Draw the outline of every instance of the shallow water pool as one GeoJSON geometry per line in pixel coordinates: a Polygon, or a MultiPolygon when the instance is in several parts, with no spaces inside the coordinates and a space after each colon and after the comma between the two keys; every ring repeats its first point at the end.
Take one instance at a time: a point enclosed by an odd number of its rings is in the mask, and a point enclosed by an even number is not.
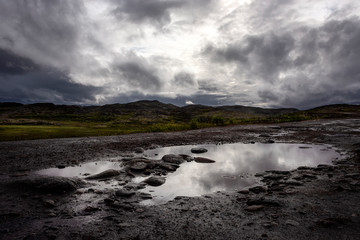
{"type": "Polygon", "coordinates": [[[198,196],[211,193],[218,191],[227,191],[241,189],[255,184],[257,180],[254,176],[255,173],[262,172],[268,170],[291,170],[301,166],[316,166],[319,164],[331,164],[332,161],[340,157],[340,154],[329,146],[319,145],[293,144],[278,143],[272,144],[260,144],[262,143],[250,144],[237,143],[233,144],[215,145],[215,144],[191,146],[182,146],[168,147],[145,151],[145,154],[150,158],[159,159],[166,154],[187,154],[193,156],[199,156],[209,158],[215,160],[215,163],[206,163],[189,162],[183,163],[177,171],[168,175],[164,185],[157,187],[148,187],[142,191],[153,194],[153,199],[147,200],[142,203],[146,204],[161,204],[173,199],[177,196],[198,196]],[[201,147],[206,148],[208,152],[200,154],[194,154],[190,152],[192,147],[201,147]]]}

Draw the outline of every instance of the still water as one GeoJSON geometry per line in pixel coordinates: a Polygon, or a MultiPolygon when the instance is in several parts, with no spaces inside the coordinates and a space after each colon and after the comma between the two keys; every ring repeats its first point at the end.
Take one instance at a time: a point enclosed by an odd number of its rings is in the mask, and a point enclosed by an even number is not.
{"type": "Polygon", "coordinates": [[[177,171],[168,175],[166,179],[166,183],[158,187],[148,187],[142,191],[147,192],[153,195],[153,199],[144,201],[143,204],[161,204],[173,199],[177,196],[198,196],[211,193],[218,191],[225,191],[241,189],[255,184],[257,180],[254,176],[255,173],[262,172],[268,170],[291,170],[301,166],[316,166],[319,164],[331,164],[332,160],[339,158],[340,154],[330,147],[322,145],[290,144],[284,144],[280,143],[272,144],[260,144],[262,143],[251,144],[235,143],[237,144],[185,146],[179,146],[162,148],[146,151],[145,154],[150,158],[159,159],[166,154],[187,154],[193,156],[199,156],[209,158],[217,162],[205,164],[203,163],[190,162],[183,163],[177,171]],[[202,154],[195,154],[191,153],[191,147],[203,147],[209,151],[202,154]]]}

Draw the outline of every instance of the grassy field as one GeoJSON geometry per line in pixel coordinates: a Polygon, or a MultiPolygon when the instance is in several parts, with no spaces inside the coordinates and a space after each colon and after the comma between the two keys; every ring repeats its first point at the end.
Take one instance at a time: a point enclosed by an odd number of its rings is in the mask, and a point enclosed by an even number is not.
{"type": "Polygon", "coordinates": [[[360,117],[360,107],[352,105],[332,105],[304,111],[299,111],[283,114],[266,116],[262,113],[229,111],[222,109],[214,109],[202,106],[185,111],[182,108],[180,112],[172,107],[170,112],[166,107],[160,112],[156,105],[152,108],[148,106],[138,111],[138,105],[135,109],[121,109],[121,112],[115,113],[117,109],[112,109],[108,112],[101,111],[97,109],[85,112],[72,112],[68,109],[60,111],[57,106],[50,109],[35,107],[37,108],[22,109],[14,111],[14,108],[0,108],[0,113],[2,112],[0,120],[0,141],[9,141],[38,139],[79,137],[116,135],[145,132],[164,132],[179,131],[219,126],[225,126],[243,124],[272,123],[292,122],[317,119],[336,118],[360,117]]]}

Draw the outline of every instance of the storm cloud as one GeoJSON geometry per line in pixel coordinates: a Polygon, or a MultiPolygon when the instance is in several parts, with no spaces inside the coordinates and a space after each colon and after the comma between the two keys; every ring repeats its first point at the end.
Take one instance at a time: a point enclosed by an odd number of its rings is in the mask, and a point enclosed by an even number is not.
{"type": "Polygon", "coordinates": [[[0,101],[36,102],[40,101],[73,104],[99,104],[146,99],[156,100],[183,105],[187,103],[215,105],[236,104],[269,107],[288,107],[305,108],[334,103],[360,103],[360,18],[360,4],[353,1],[319,0],[290,1],[280,0],[263,1],[257,0],[131,0],[94,0],[84,1],[56,0],[52,1],[40,0],[29,1],[15,0],[10,1],[0,0],[0,82],[2,86],[0,93],[0,101]]]}

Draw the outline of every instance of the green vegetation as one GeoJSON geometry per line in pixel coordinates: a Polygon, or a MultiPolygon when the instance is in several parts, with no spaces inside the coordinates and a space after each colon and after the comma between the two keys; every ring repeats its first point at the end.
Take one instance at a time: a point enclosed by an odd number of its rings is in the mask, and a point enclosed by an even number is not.
{"type": "Polygon", "coordinates": [[[275,123],[290,122],[330,118],[360,117],[360,106],[348,105],[336,105],[326,106],[304,111],[293,109],[266,109],[236,106],[210,107],[198,105],[188,106],[180,108],[169,104],[165,104],[155,101],[141,101],[135,103],[85,107],[75,106],[59,106],[51,104],[35,104],[29,105],[0,103],[0,141],[7,141],[52,138],[63,138],[93,136],[115,135],[144,132],[165,132],[190,130],[218,126],[224,126],[240,124],[275,123]]]}

